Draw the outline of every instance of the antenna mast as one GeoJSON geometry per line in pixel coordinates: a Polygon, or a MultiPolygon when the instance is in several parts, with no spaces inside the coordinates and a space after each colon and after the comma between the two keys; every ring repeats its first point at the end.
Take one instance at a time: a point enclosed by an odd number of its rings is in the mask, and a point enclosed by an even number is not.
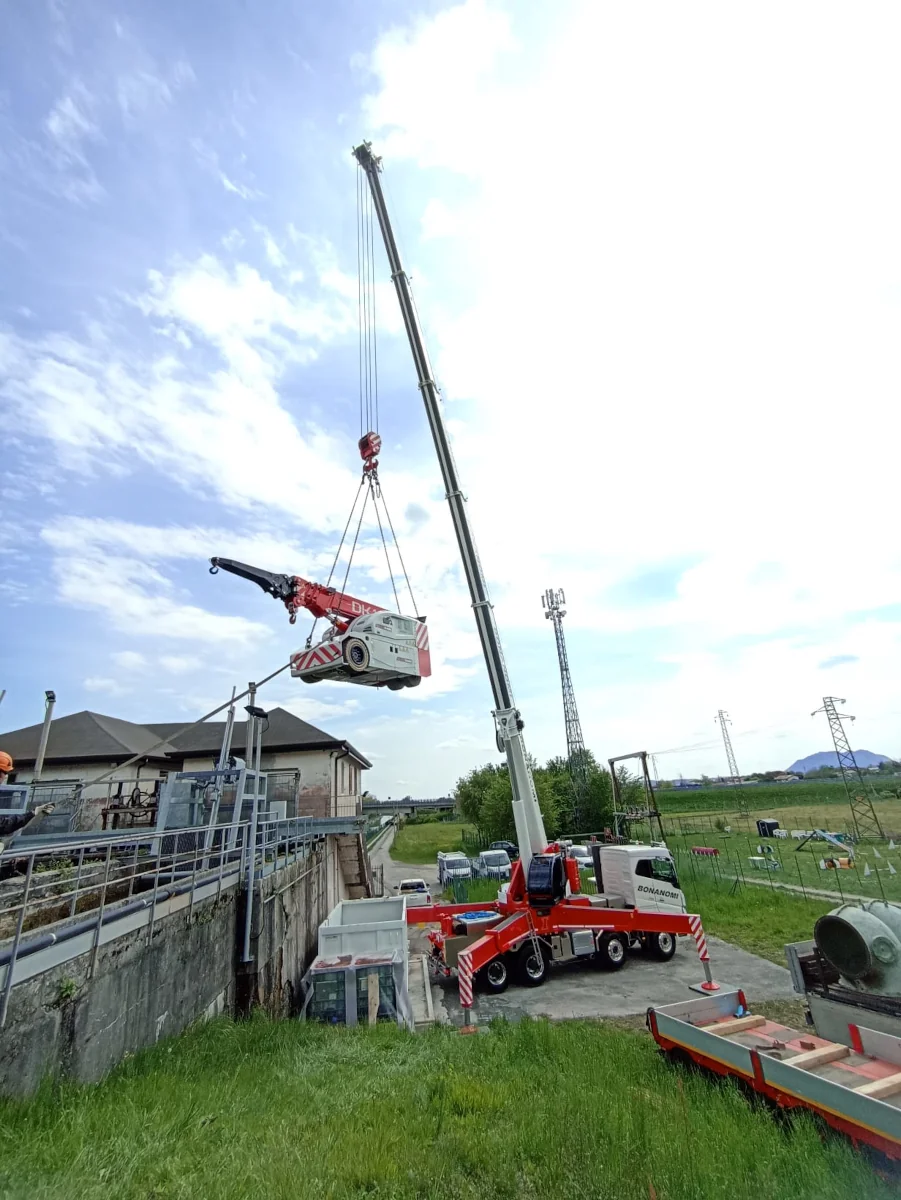
{"type": "Polygon", "coordinates": [[[547,589],[541,598],[546,618],[552,621],[555,634],[561,680],[567,748],[567,760],[573,786],[574,800],[573,814],[574,832],[580,831],[584,805],[588,797],[588,765],[568,660],[562,621],[566,613],[562,606],[566,602],[563,589],[547,589]]]}
{"type": "Polygon", "coordinates": [[[849,744],[842,722],[847,719],[853,722],[856,718],[849,714],[838,714],[835,704],[846,704],[845,699],[829,696],[823,698],[823,707],[814,711],[811,716],[823,712],[827,715],[842,777],[848,798],[858,839],[883,839],[883,832],[873,806],[871,795],[849,744]],[[859,794],[854,794],[859,787],[859,794]]]}

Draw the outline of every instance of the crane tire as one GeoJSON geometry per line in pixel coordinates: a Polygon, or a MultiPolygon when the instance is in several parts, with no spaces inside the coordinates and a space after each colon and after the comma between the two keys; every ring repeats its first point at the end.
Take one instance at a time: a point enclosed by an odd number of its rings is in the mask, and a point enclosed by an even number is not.
{"type": "Polygon", "coordinates": [[[411,688],[419,686],[421,680],[421,676],[410,676],[405,682],[405,687],[411,688]]]}
{"type": "Polygon", "coordinates": [[[645,949],[649,956],[659,961],[670,961],[675,954],[677,944],[675,935],[667,933],[646,934],[645,949]]]}
{"type": "Polygon", "coordinates": [[[485,965],[477,974],[475,981],[479,989],[490,994],[500,994],[507,990],[510,982],[510,969],[506,956],[501,955],[485,965]]]}
{"type": "Polygon", "coordinates": [[[368,646],[360,638],[351,638],[345,641],[343,648],[344,661],[352,672],[359,674],[363,673],[369,668],[370,658],[368,646]]]}
{"type": "Polygon", "coordinates": [[[620,934],[606,934],[599,940],[597,954],[597,965],[603,969],[612,971],[621,969],[625,965],[627,958],[627,946],[626,939],[620,934]]]}
{"type": "Polygon", "coordinates": [[[392,691],[401,691],[406,685],[405,681],[402,679],[394,679],[386,681],[386,687],[392,691]]]}
{"type": "Polygon", "coordinates": [[[518,950],[516,957],[516,973],[518,981],[522,986],[533,987],[541,986],[545,981],[547,974],[547,961],[541,949],[536,950],[534,941],[529,937],[518,950]]]}

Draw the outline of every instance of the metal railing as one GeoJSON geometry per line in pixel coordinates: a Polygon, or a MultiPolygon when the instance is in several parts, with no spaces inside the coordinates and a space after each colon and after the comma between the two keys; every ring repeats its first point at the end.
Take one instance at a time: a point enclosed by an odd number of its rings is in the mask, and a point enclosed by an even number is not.
{"type": "Polygon", "coordinates": [[[72,957],[90,952],[89,978],[93,975],[100,945],[117,935],[116,922],[129,918],[147,924],[147,944],[152,940],[160,904],[182,897],[190,921],[197,899],[219,898],[225,887],[246,886],[249,895],[256,879],[307,856],[311,846],[326,835],[307,817],[282,821],[258,820],[254,839],[251,824],[175,829],[159,833],[142,829],[87,836],[41,839],[43,844],[12,842],[0,856],[0,1029],[5,1024],[12,988],[38,970],[16,971],[24,959],[52,947],[57,963],[71,956],[64,951],[68,943],[72,957]]]}

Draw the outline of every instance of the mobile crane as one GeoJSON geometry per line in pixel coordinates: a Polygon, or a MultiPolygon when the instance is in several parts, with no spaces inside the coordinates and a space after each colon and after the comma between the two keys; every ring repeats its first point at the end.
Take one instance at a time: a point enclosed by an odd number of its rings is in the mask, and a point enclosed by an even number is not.
{"type": "Polygon", "coordinates": [[[547,838],[522,734],[523,720],[514,700],[487,585],[475,545],[441,407],[440,395],[426,350],[408,278],[401,261],[381,186],[381,159],[373,154],[371,142],[363,142],[352,151],[365,175],[380,228],[439,464],[493,696],[497,747],[506,757],[512,789],[514,819],[520,857],[497,899],[475,915],[471,905],[439,904],[409,911],[409,923],[440,925],[440,932],[432,935],[434,963],[447,974],[456,966],[462,1007],[467,1011],[472,1005],[474,979],[493,992],[504,991],[512,975],[525,986],[542,984],[550,961],[594,956],[610,968],[623,964],[627,946],[637,938],[660,957],[671,958],[676,936],[693,936],[705,974],[704,991],[720,989],[711,977],[707,947],[698,915],[612,906],[617,897],[603,894],[599,877],[599,896],[581,895],[577,863],[547,838]]]}
{"type": "Polygon", "coordinates": [[[309,581],[301,577],[274,573],[229,558],[212,557],[210,571],[215,574],[221,569],[255,583],[270,595],[284,603],[293,624],[300,609],[306,609],[316,618],[324,617],[331,623],[321,641],[291,655],[291,675],[308,683],[330,680],[339,680],[375,687],[385,686],[390,690],[418,686],[422,677],[431,675],[429,640],[425,620],[392,613],[334,588],[309,581]]]}

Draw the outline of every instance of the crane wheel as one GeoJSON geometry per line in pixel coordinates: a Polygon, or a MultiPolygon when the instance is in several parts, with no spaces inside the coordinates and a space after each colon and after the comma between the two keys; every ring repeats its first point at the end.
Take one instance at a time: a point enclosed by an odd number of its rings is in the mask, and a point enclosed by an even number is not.
{"type": "Polygon", "coordinates": [[[413,688],[419,686],[421,680],[421,676],[410,676],[405,682],[405,686],[409,688],[413,688]]]}
{"type": "Polygon", "coordinates": [[[344,642],[343,655],[345,662],[352,672],[360,674],[365,672],[368,668],[370,663],[370,656],[368,647],[363,641],[357,638],[351,638],[344,642]]]}
{"type": "Polygon", "coordinates": [[[666,932],[645,935],[644,947],[649,956],[659,961],[669,961],[675,955],[677,943],[675,935],[666,932]]]}
{"type": "Polygon", "coordinates": [[[476,974],[476,983],[480,990],[493,994],[499,994],[506,991],[510,982],[510,972],[506,957],[502,955],[491,961],[476,974]]]}
{"type": "Polygon", "coordinates": [[[521,946],[516,957],[516,973],[518,982],[523,986],[534,987],[542,985],[545,981],[547,973],[547,961],[541,949],[530,937],[521,946]]]}
{"type": "Polygon", "coordinates": [[[400,691],[406,686],[406,682],[402,679],[393,679],[386,682],[386,687],[392,691],[400,691]]]}
{"type": "Polygon", "coordinates": [[[619,934],[606,934],[599,940],[597,954],[597,965],[603,969],[612,971],[621,969],[625,965],[627,958],[627,944],[624,936],[619,934]]]}

